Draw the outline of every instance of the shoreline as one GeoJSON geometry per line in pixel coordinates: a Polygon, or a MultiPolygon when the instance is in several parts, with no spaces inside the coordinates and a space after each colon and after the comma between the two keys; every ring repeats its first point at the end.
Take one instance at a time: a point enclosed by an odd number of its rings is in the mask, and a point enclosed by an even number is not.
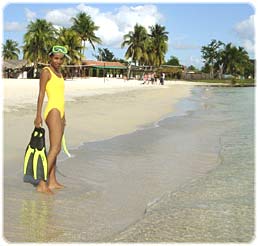
{"type": "MultiPolygon", "coordinates": [[[[112,93],[104,93],[106,92],[103,88],[100,95],[78,97],[66,103],[67,127],[65,132],[68,149],[71,148],[71,154],[79,146],[83,143],[88,143],[92,141],[98,141],[115,137],[134,132],[142,126],[148,124],[152,124],[174,110],[175,104],[182,99],[191,95],[192,86],[176,85],[170,87],[166,86],[151,86],[145,87],[139,86],[140,90],[136,85],[122,90],[124,91],[112,89],[112,93]]],[[[15,235],[21,224],[14,225],[8,218],[19,218],[23,210],[20,206],[24,206],[25,201],[28,207],[33,202],[42,206],[37,193],[33,188],[22,182],[22,165],[24,152],[29,140],[31,132],[34,129],[33,122],[36,111],[36,106],[32,103],[28,105],[24,104],[24,100],[18,97],[18,101],[21,100],[21,108],[16,111],[7,112],[3,112],[4,160],[4,202],[5,208],[4,212],[5,236],[8,240],[13,241],[27,240],[20,234],[15,235]],[[13,200],[17,201],[14,209],[12,206],[13,200]]],[[[65,193],[70,194],[72,188],[76,194],[76,188],[68,184],[65,193]]],[[[54,197],[59,197],[65,194],[62,191],[55,193],[54,197]]],[[[51,202],[42,200],[47,206],[51,206],[51,202]]],[[[47,149],[49,145],[48,132],[46,138],[47,149]]],[[[86,192],[91,186],[92,185],[86,184],[86,192]]],[[[62,182],[66,183],[67,180],[62,181],[62,176],[58,175],[62,182]]],[[[42,241],[41,235],[36,241],[42,241]]],[[[64,161],[69,161],[74,162],[73,158],[64,161]]],[[[21,86],[18,93],[22,93],[21,86]]],[[[26,85],[23,90],[27,90],[26,85]]],[[[5,99],[8,99],[4,93],[5,99]]],[[[29,99],[34,101],[34,98],[29,99]]]]}
{"type": "MultiPolygon", "coordinates": [[[[180,85],[195,86],[226,86],[222,83],[217,83],[195,82],[179,80],[169,80],[165,81],[165,85],[142,85],[143,81],[139,80],[133,80],[125,81],[122,79],[117,79],[115,78],[103,81],[103,78],[87,78],[85,79],[81,79],[65,80],[65,95],[66,101],[73,101],[81,97],[88,96],[92,96],[104,94],[113,94],[119,92],[134,90],[141,90],[162,88],[166,88],[170,86],[180,85]]],[[[2,79],[3,83],[3,100],[4,112],[6,112],[25,107],[32,105],[30,104],[36,105],[37,101],[38,90],[39,84],[39,79],[2,79]],[[13,98],[13,92],[18,90],[19,94],[18,92],[13,98]]]]}
{"type": "MultiPolygon", "coordinates": [[[[174,106],[181,98],[188,97],[191,93],[193,85],[177,84],[168,82],[167,85],[141,85],[142,81],[120,82],[124,80],[114,79],[110,80],[109,83],[104,84],[102,79],[89,79],[85,80],[68,81],[65,86],[65,93],[66,103],[65,107],[67,124],[66,127],[66,135],[68,148],[73,148],[80,145],[85,142],[106,139],[115,136],[128,133],[133,132],[143,125],[155,122],[163,117],[168,113],[174,110],[174,106]],[[103,96],[106,99],[102,100],[103,96]]],[[[3,107],[4,119],[4,124],[10,126],[7,133],[3,132],[5,136],[12,135],[11,131],[19,134],[11,122],[14,120],[24,122],[24,126],[28,136],[23,134],[22,138],[28,139],[30,132],[33,127],[33,122],[36,112],[36,107],[38,88],[38,80],[25,80],[8,80],[4,85],[4,103],[3,107]],[[13,97],[13,90],[17,90],[19,93],[13,97]]],[[[46,130],[46,142],[48,147],[48,133],[46,130]]],[[[26,142],[21,140],[20,145],[24,146],[26,142]]],[[[46,101],[46,95],[43,107],[43,111],[46,101]]],[[[44,122],[42,127],[46,127],[44,122]]]]}
{"type": "MultiPolygon", "coordinates": [[[[149,206],[147,208],[142,218],[118,233],[107,239],[107,242],[114,243],[162,243],[252,243],[255,239],[255,176],[254,149],[251,148],[253,143],[252,123],[252,110],[246,113],[247,118],[243,123],[239,125],[238,119],[238,114],[234,114],[232,121],[234,127],[232,127],[233,132],[239,130],[238,134],[232,134],[227,131],[220,136],[220,144],[218,155],[218,165],[203,176],[191,180],[185,183],[177,189],[166,194],[149,206]],[[232,149],[232,142],[237,143],[232,149]]],[[[235,107],[234,113],[238,112],[238,107],[235,107]]],[[[245,99],[252,103],[250,98],[245,99]]]]}
{"type": "MultiPolygon", "coordinates": [[[[200,177],[209,180],[209,172],[217,169],[218,143],[218,138],[231,124],[230,122],[225,125],[225,121],[216,122],[216,108],[217,102],[207,101],[212,94],[212,88],[200,89],[194,86],[173,84],[165,87],[149,86],[150,87],[135,86],[121,89],[115,88],[101,89],[92,84],[93,90],[98,90],[101,94],[81,96],[67,102],[66,106],[67,122],[66,134],[68,147],[73,157],[64,160],[58,167],[60,181],[68,186],[64,190],[55,192],[54,197],[50,198],[37,193],[33,188],[22,182],[22,173],[21,169],[24,151],[31,132],[35,113],[35,105],[11,112],[4,112],[4,206],[4,236],[11,242],[31,241],[36,242],[105,242],[149,241],[158,242],[159,236],[163,237],[162,241],[166,241],[166,229],[171,222],[175,209],[173,205],[177,198],[171,203],[170,199],[175,194],[184,196],[184,188],[190,187],[192,192],[191,180],[200,177]],[[191,107],[196,101],[198,109],[186,110],[186,114],[181,112],[185,107],[184,100],[188,101],[191,107]],[[31,234],[32,228],[37,227],[37,218],[44,217],[38,232],[31,234]],[[153,221],[148,219],[157,217],[157,234],[153,234],[153,221]],[[134,233],[138,231],[146,232],[145,236],[134,233]],[[43,211],[35,214],[35,207],[43,211]],[[27,213],[32,209],[34,217],[27,213]],[[178,112],[179,117],[173,117],[178,112]],[[77,213],[83,209],[83,214],[77,213]],[[73,231],[68,231],[72,225],[73,231]],[[159,230],[164,225],[164,230],[159,230]]],[[[179,210],[176,214],[184,218],[184,209],[181,214],[179,206],[179,210]]],[[[196,194],[202,184],[198,180],[196,194]]],[[[171,228],[177,228],[174,224],[171,228]]],[[[76,94],[76,90],[71,92],[76,94]]]]}

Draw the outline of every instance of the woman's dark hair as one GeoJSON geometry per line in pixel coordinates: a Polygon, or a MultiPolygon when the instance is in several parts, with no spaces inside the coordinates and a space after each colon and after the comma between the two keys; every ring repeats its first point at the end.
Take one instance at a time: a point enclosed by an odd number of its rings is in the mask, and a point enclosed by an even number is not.
{"type": "Polygon", "coordinates": [[[53,56],[53,52],[52,51],[53,47],[52,46],[49,50],[48,54],[51,58],[53,56]]]}

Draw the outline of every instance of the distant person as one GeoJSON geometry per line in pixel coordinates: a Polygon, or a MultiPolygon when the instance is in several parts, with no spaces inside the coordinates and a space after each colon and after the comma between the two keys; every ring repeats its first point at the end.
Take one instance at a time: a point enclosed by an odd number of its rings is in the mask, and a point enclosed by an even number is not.
{"type": "Polygon", "coordinates": [[[165,73],[161,73],[160,78],[160,84],[163,85],[164,85],[165,77],[165,73]]]}
{"type": "Polygon", "coordinates": [[[42,107],[46,91],[48,97],[48,101],[44,113],[44,119],[47,125],[49,130],[50,148],[47,156],[48,168],[48,182],[41,180],[37,186],[37,191],[51,194],[53,189],[59,189],[65,187],[57,181],[56,176],[56,163],[57,157],[61,149],[61,143],[64,131],[65,123],[65,110],[64,106],[65,102],[64,95],[64,79],[61,72],[61,65],[63,64],[65,56],[69,58],[67,54],[67,49],[63,46],[53,46],[49,54],[50,63],[49,66],[44,67],[41,73],[40,78],[39,92],[37,104],[37,110],[36,117],[34,121],[34,125],[38,128],[41,127],[43,122],[42,117],[42,107]]]}
{"type": "Polygon", "coordinates": [[[147,74],[144,74],[143,79],[144,82],[141,84],[145,84],[147,82],[148,78],[147,74]]]}
{"type": "Polygon", "coordinates": [[[155,84],[157,84],[157,80],[158,78],[156,72],[154,72],[154,80],[155,84]]]}
{"type": "Polygon", "coordinates": [[[150,73],[148,73],[147,78],[147,84],[149,84],[151,82],[152,74],[150,73]]]}
{"type": "Polygon", "coordinates": [[[152,73],[151,76],[151,84],[153,85],[155,80],[154,75],[154,73],[152,73]]]}

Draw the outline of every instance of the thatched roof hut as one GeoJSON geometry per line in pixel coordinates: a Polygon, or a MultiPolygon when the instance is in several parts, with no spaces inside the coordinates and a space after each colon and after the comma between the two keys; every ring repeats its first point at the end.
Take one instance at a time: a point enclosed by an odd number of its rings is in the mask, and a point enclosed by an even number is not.
{"type": "Polygon", "coordinates": [[[7,60],[3,61],[3,68],[4,70],[9,69],[13,70],[17,69],[21,69],[25,66],[26,66],[28,62],[25,60],[7,60]]]}
{"type": "Polygon", "coordinates": [[[2,70],[4,79],[5,78],[16,78],[30,67],[27,67],[28,63],[26,60],[4,60],[2,64],[2,70]]]}

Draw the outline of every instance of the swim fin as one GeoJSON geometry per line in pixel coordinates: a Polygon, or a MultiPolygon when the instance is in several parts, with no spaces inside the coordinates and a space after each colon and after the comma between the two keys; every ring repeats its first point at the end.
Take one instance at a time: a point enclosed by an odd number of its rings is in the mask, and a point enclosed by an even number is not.
{"type": "Polygon", "coordinates": [[[45,142],[45,132],[44,128],[35,128],[31,136],[30,142],[29,143],[26,149],[24,157],[24,165],[23,169],[24,177],[24,182],[28,182],[37,185],[41,179],[46,181],[48,177],[48,169],[47,158],[45,142]]]}

